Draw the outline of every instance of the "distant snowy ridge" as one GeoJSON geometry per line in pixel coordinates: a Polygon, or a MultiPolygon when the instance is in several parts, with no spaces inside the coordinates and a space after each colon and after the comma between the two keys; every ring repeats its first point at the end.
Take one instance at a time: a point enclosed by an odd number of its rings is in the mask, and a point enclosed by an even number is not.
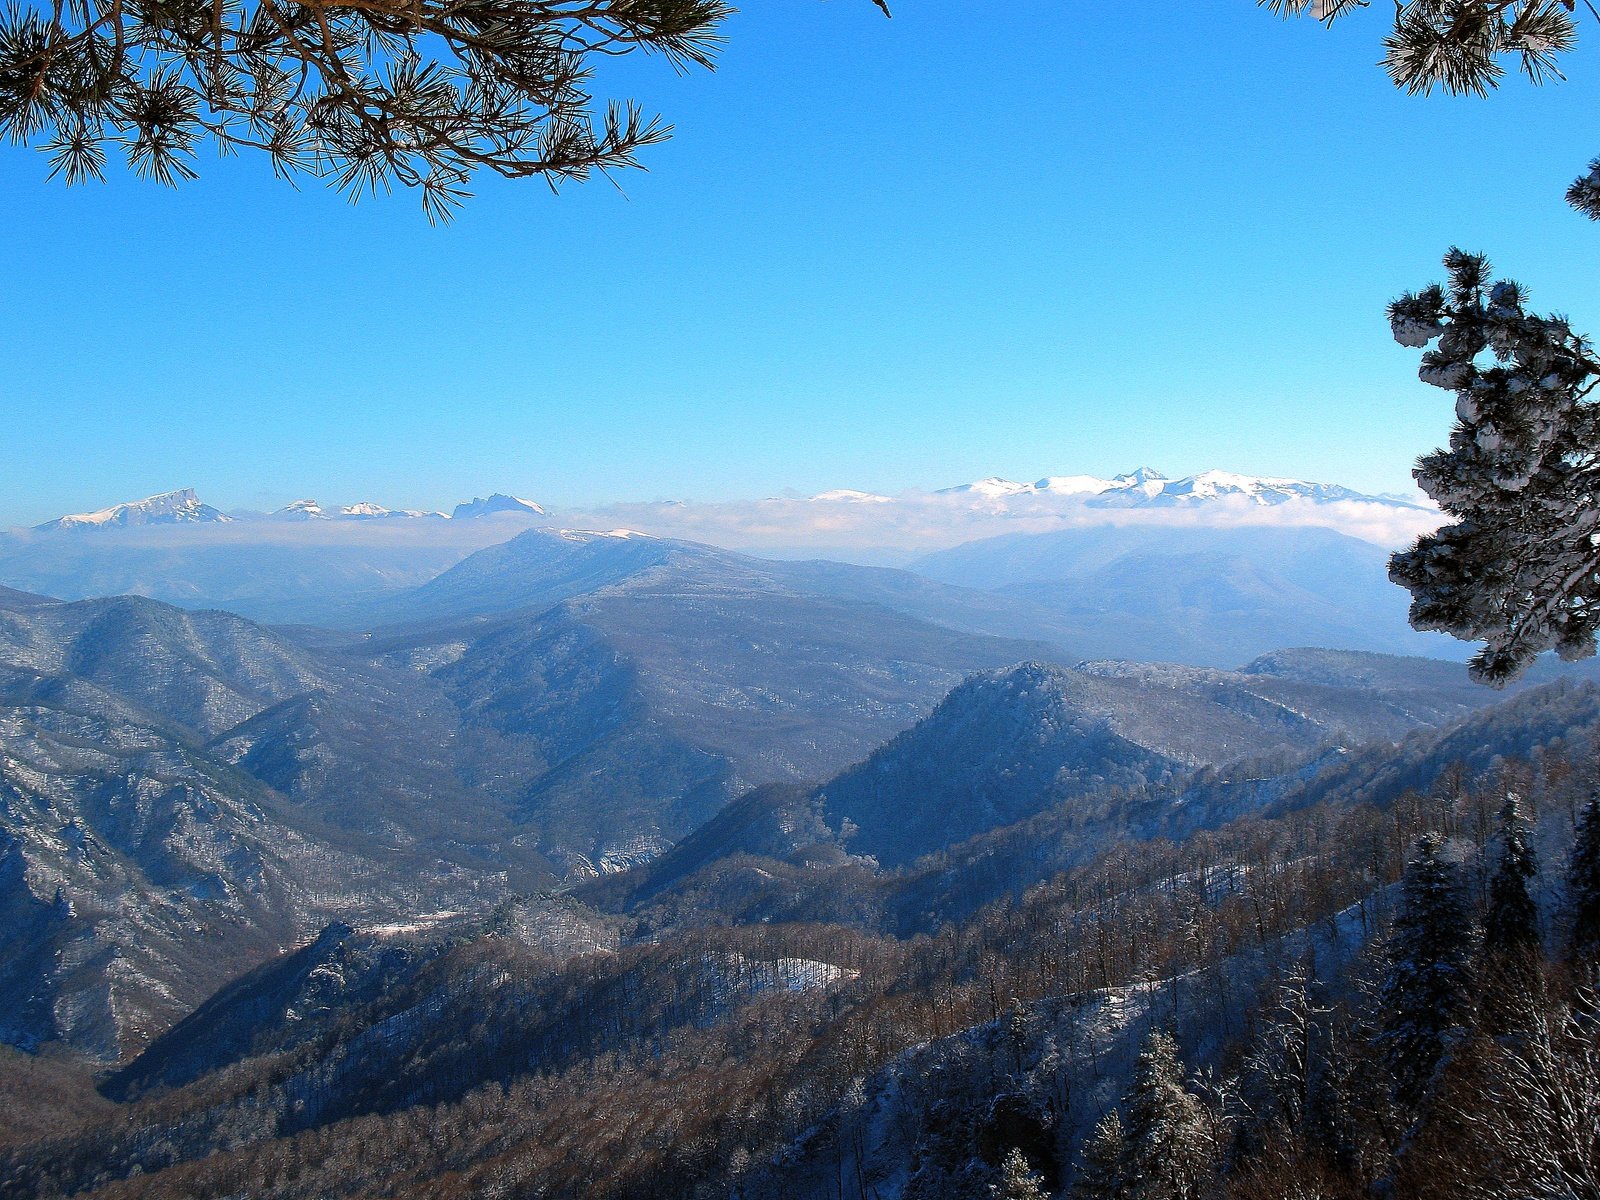
{"type": "Polygon", "coordinates": [[[969,502],[995,511],[1016,504],[1030,505],[1078,504],[1099,508],[1182,508],[1215,501],[1274,506],[1296,501],[1317,504],[1351,502],[1417,510],[1426,508],[1421,502],[1395,493],[1367,494],[1343,486],[1282,477],[1254,476],[1214,469],[1175,479],[1146,466],[1108,479],[1088,474],[1050,475],[1028,483],[995,476],[927,493],[912,491],[896,497],[848,488],[824,491],[808,498],[811,503],[889,505],[931,496],[947,502],[969,502]]]}
{"type": "Polygon", "coordinates": [[[141,500],[119,504],[93,512],[66,515],[35,527],[42,531],[113,528],[134,526],[229,522],[234,519],[225,513],[200,501],[193,488],[185,488],[152,496],[141,500]]]}
{"type": "Polygon", "coordinates": [[[353,520],[430,518],[435,519],[447,519],[445,514],[439,512],[403,509],[391,509],[372,502],[364,502],[332,509],[326,509],[313,499],[302,499],[294,502],[268,515],[274,520],[353,520]]]}
{"type": "Polygon", "coordinates": [[[545,515],[545,509],[533,501],[501,493],[495,493],[485,498],[476,498],[470,502],[457,505],[451,515],[455,519],[472,519],[506,512],[545,515]]]}
{"type": "Polygon", "coordinates": [[[826,491],[810,497],[811,501],[841,503],[893,503],[892,497],[853,489],[844,488],[826,491]]]}
{"type": "Polygon", "coordinates": [[[499,493],[457,505],[452,513],[407,509],[394,509],[369,501],[329,508],[310,498],[296,500],[272,513],[240,513],[231,515],[201,501],[193,488],[184,488],[93,512],[65,515],[34,527],[36,531],[56,531],[136,527],[140,526],[221,523],[260,520],[292,522],[399,520],[470,520],[504,513],[545,516],[545,509],[534,501],[499,493]]]}
{"type": "Polygon", "coordinates": [[[940,490],[939,495],[972,498],[987,502],[1068,497],[1094,507],[1177,507],[1212,501],[1240,501],[1264,506],[1304,500],[1314,503],[1356,502],[1417,509],[1422,505],[1391,495],[1373,496],[1338,485],[1287,478],[1252,476],[1214,469],[1174,480],[1148,467],[1107,479],[1089,475],[1049,476],[1027,484],[995,477],[940,490]]]}

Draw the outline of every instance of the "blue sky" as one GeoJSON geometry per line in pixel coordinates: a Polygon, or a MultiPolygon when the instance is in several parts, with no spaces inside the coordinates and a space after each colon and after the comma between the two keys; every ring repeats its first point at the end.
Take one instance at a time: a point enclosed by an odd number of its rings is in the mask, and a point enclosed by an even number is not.
{"type": "Polygon", "coordinates": [[[675,139],[646,153],[649,171],[563,190],[484,180],[454,226],[431,228],[408,193],[350,205],[312,180],[294,192],[257,160],[201,158],[202,180],[173,192],[128,178],[69,191],[46,179],[41,155],[0,149],[0,220],[7,232],[0,526],[188,485],[222,507],[273,507],[301,495],[441,508],[492,487],[564,505],[675,497],[719,499],[847,486],[886,492],[1000,475],[1122,471],[1147,462],[1175,474],[1211,467],[1328,479],[1375,491],[1407,487],[1410,461],[1445,436],[1450,398],[1415,381],[1415,355],[1390,343],[1381,312],[1392,295],[1433,280],[1449,243],[1485,250],[1547,306],[1600,333],[1599,227],[1566,209],[1560,193],[1593,153],[1598,80],[1585,50],[1559,88],[1507,87],[1487,101],[1405,98],[1376,69],[1384,12],[1358,14],[1331,32],[1308,22],[1283,23],[1243,0],[1171,7],[901,0],[889,22],[866,0],[765,0],[730,22],[719,70],[678,78],[660,62],[624,65],[609,82],[676,124],[675,139]]]}

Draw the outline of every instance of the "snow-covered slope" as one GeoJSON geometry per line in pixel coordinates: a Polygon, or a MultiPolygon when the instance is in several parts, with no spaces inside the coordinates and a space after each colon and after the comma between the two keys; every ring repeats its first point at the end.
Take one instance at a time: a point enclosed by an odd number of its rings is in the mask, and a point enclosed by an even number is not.
{"type": "Polygon", "coordinates": [[[475,498],[470,502],[457,505],[451,515],[455,519],[473,519],[506,512],[530,515],[544,515],[545,509],[534,501],[495,492],[486,498],[475,498]]]}
{"type": "Polygon", "coordinates": [[[269,515],[271,519],[284,521],[325,520],[328,515],[316,500],[308,498],[296,500],[269,515]]]}
{"type": "Polygon", "coordinates": [[[849,488],[827,490],[809,498],[813,501],[827,503],[863,503],[870,504],[893,503],[892,497],[849,488]]]}
{"type": "Polygon", "coordinates": [[[131,526],[230,522],[233,518],[200,500],[193,489],[185,488],[87,513],[69,514],[37,526],[40,531],[126,527],[131,526]]]}

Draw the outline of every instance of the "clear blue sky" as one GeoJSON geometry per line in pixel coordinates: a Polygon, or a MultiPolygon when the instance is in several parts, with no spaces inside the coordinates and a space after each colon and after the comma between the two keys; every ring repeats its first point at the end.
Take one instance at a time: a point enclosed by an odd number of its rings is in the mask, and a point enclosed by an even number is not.
{"type": "Polygon", "coordinates": [[[650,171],[565,189],[485,181],[453,227],[430,228],[409,193],[352,206],[311,180],[294,192],[255,160],[202,158],[202,180],[174,192],[126,178],[70,191],[47,181],[41,155],[0,149],[0,220],[5,230],[0,526],[191,484],[220,506],[271,507],[300,495],[436,507],[494,487],[560,503],[676,497],[715,499],[844,486],[890,491],[988,476],[1124,470],[1146,462],[1176,474],[1210,466],[1335,480],[1373,491],[1406,487],[1410,460],[1444,437],[1450,398],[1414,381],[1415,355],[1390,343],[1381,310],[1394,293],[1433,280],[1447,244],[1485,249],[1542,302],[1600,333],[1600,228],[1566,209],[1560,193],[1599,146],[1596,28],[1565,85],[1536,91],[1514,82],[1488,101],[1406,99],[1374,67],[1386,13],[1359,14],[1335,30],[1278,20],[1244,0],[1151,6],[901,0],[889,22],[866,0],[760,0],[732,22],[719,70],[679,79],[658,62],[620,71],[615,86],[676,123],[675,140],[647,153],[650,171]]]}

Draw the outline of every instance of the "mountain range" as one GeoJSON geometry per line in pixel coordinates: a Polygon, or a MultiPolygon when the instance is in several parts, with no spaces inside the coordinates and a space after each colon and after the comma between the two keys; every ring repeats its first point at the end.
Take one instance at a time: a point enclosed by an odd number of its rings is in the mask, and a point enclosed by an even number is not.
{"type": "MultiPolygon", "coordinates": [[[[375,634],[268,630],[226,612],[189,612],[136,596],[65,603],[9,591],[0,596],[0,939],[5,1040],[27,1045],[56,1039],[116,1059],[248,961],[328,920],[428,908],[478,907],[494,898],[650,858],[751,785],[829,775],[918,717],[966,674],[1049,651],[1038,643],[968,634],[863,602],[817,596],[703,565],[679,574],[613,571],[560,600],[511,588],[498,606],[426,595],[419,606],[436,615],[375,634]]],[[[591,543],[538,534],[580,558],[591,543]]]]}
{"type": "MultiPolygon", "coordinates": [[[[1026,502],[1066,502],[1091,508],[1196,508],[1211,504],[1243,503],[1254,506],[1279,506],[1295,502],[1317,505],[1344,503],[1423,511],[1423,503],[1391,496],[1372,496],[1339,485],[1211,470],[1173,480],[1148,466],[1107,479],[1089,475],[1048,476],[1027,484],[995,477],[925,493],[905,493],[898,497],[846,488],[828,490],[810,497],[812,503],[831,505],[892,505],[928,496],[975,503],[990,509],[1026,502]]],[[[34,527],[41,532],[171,525],[212,524],[243,520],[473,519],[498,513],[543,516],[547,510],[537,502],[499,493],[457,505],[451,513],[386,507],[371,501],[327,508],[315,500],[301,498],[272,513],[225,512],[201,501],[193,489],[184,488],[96,511],[62,516],[34,527]]]]}
{"type": "Polygon", "coordinates": [[[313,499],[299,499],[271,513],[225,512],[201,501],[193,488],[184,488],[90,512],[65,515],[35,526],[35,532],[59,532],[137,528],[152,526],[225,524],[255,520],[300,521],[365,521],[379,519],[446,519],[469,520],[501,513],[542,516],[546,510],[533,501],[498,493],[457,505],[452,513],[389,508],[370,501],[328,508],[313,499]]]}
{"type": "Polygon", "coordinates": [[[478,908],[520,891],[609,874],[653,860],[755,788],[828,779],[808,801],[849,852],[895,867],[1077,795],[1156,785],[1196,768],[1274,749],[1305,751],[1328,742],[1390,740],[1496,700],[1449,663],[1330,656],[1311,674],[1272,658],[1242,672],[1077,662],[1053,643],[1006,632],[1048,622],[1027,600],[884,569],[765,560],[634,533],[528,532],[477,553],[423,586],[374,603],[355,628],[271,630],[224,612],[191,612],[137,597],[65,602],[10,591],[0,595],[0,903],[5,913],[7,1039],[24,1045],[61,1038],[102,1057],[120,1058],[240,966],[334,918],[375,921],[384,913],[478,908]],[[976,781],[1010,764],[1016,777],[998,792],[976,781]],[[920,770],[919,782],[883,789],[884,777],[920,770]],[[910,729],[943,702],[935,725],[910,729]],[[194,960],[195,929],[209,949],[194,960]]]}
{"type": "Polygon", "coordinates": [[[939,494],[1002,504],[1019,499],[1069,498],[1090,507],[1192,507],[1210,502],[1236,501],[1259,506],[1274,506],[1296,501],[1323,504],[1347,502],[1416,509],[1423,505],[1394,497],[1367,495],[1342,486],[1286,478],[1249,476],[1220,470],[1210,470],[1173,480],[1151,468],[1145,467],[1107,479],[1089,475],[1048,476],[1027,484],[995,477],[941,490],[939,494]]]}
{"type": "MultiPolygon", "coordinates": [[[[1155,522],[1020,531],[926,554],[905,569],[758,557],[634,527],[550,528],[525,502],[490,496],[452,517],[300,502],[278,520],[210,519],[192,495],[95,526],[37,531],[30,542],[196,584],[194,546],[210,538],[210,583],[327,556],[277,600],[293,625],[128,594],[68,600],[0,586],[0,1105],[27,1109],[26,1123],[0,1131],[0,1196],[653,1195],[987,1195],[1018,1155],[1064,1186],[1089,1131],[1127,1086],[1147,1029],[1177,1031],[1197,1072],[1249,1060],[1245,1038],[1275,1029],[1271,996],[1297,962],[1354,998],[1417,834],[1442,822],[1462,864],[1494,847],[1493,813],[1513,789],[1540,815],[1540,858],[1568,844],[1600,719],[1593,667],[1542,664],[1504,692],[1471,685],[1459,663],[1369,651],[1411,645],[1380,547],[1323,527],[1155,522]],[[436,568],[374,585],[352,548],[390,543],[440,555],[436,568]]],[[[1182,490],[1145,471],[1118,481],[1044,480],[1027,495],[1118,499],[1152,507],[1363,503],[1198,478],[1182,490]]],[[[814,504],[893,507],[857,494],[814,504]]]]}
{"type": "MultiPolygon", "coordinates": [[[[824,1194],[853,1143],[879,1179],[931,1173],[951,1152],[996,1166],[1003,1148],[1022,1144],[1057,1170],[1126,1082],[1142,1031],[1161,1024],[1208,1054],[1285,965],[1314,959],[1323,979],[1337,979],[1369,940],[1423,797],[1456,768],[1475,776],[1518,757],[1551,816],[1562,808],[1563,756],[1600,728],[1600,689],[1565,684],[1527,688],[1494,705],[1447,665],[1373,656],[1292,651],[1232,674],[1137,667],[1066,670],[1032,662],[968,679],[913,728],[820,787],[760,787],[727,806],[662,856],[558,896],[482,897],[474,910],[334,921],[227,981],[103,1078],[113,1109],[0,1161],[0,1195],[137,1194],[147,1185],[220,1198],[257,1179],[274,1194],[431,1194],[469,1168],[460,1196],[491,1189],[510,1155],[551,1195],[636,1194],[639,1146],[683,1147],[674,1122],[732,1109],[729,1145],[751,1140],[750,1105],[771,1104],[753,1152],[684,1155],[706,1179],[758,1171],[779,1181],[759,1194],[824,1194]],[[1230,729],[1244,732],[1253,757],[1215,762],[1230,729]]],[[[113,994],[149,959],[113,959],[113,994]]],[[[78,919],[65,886],[53,902],[63,923],[78,919]]],[[[1466,822],[1482,803],[1461,798],[1450,811],[1466,822]]],[[[214,955],[228,940],[207,928],[202,944],[214,955]]]]}
{"type": "MultiPolygon", "coordinates": [[[[1148,468],[1115,477],[1054,476],[1027,485],[992,479],[935,494],[889,498],[845,489],[802,502],[771,502],[760,520],[780,525],[797,510],[839,512],[843,521],[926,523],[929,505],[1013,530],[908,559],[900,573],[792,556],[787,567],[740,555],[739,572],[807,592],[865,599],[954,628],[1047,642],[1067,657],[1160,660],[1225,668],[1287,645],[1317,645],[1378,652],[1466,657],[1459,642],[1409,629],[1405,593],[1388,582],[1385,549],[1325,525],[1299,523],[1308,514],[1356,510],[1427,519],[1427,511],[1400,499],[1364,496],[1339,486],[1209,472],[1173,481],[1148,468]],[[1241,514],[1274,514],[1293,509],[1290,523],[1231,523],[1241,514]],[[1067,512],[1099,514],[1087,523],[1062,517],[1067,512]]],[[[271,623],[368,627],[450,613],[469,615],[507,608],[518,561],[534,551],[531,541],[509,549],[507,539],[532,528],[568,542],[618,541],[562,558],[517,603],[552,602],[592,586],[582,574],[592,559],[597,579],[662,555],[732,562],[731,553],[683,538],[648,538],[650,517],[682,520],[682,508],[646,506],[643,524],[562,531],[535,502],[498,494],[457,506],[451,517],[365,504],[330,509],[307,499],[272,514],[224,514],[183,490],[99,513],[58,519],[31,533],[0,536],[0,584],[70,599],[131,592],[192,608],[222,608],[271,623]],[[480,604],[462,598],[476,577],[487,581],[492,598],[480,604]],[[511,571],[503,588],[494,582],[504,565],[511,571]]]]}

